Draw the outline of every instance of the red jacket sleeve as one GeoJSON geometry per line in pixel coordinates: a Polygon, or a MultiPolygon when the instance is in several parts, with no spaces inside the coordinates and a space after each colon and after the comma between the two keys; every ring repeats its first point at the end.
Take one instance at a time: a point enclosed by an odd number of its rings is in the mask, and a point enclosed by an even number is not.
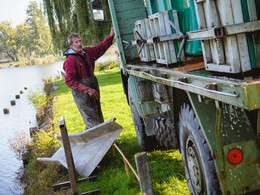
{"type": "Polygon", "coordinates": [[[90,57],[92,62],[91,65],[94,65],[94,61],[95,61],[103,55],[109,48],[112,45],[113,41],[113,37],[111,37],[110,35],[108,36],[99,44],[93,47],[85,47],[84,50],[88,53],[90,57]]]}
{"type": "Polygon", "coordinates": [[[68,56],[68,58],[64,61],[63,68],[66,74],[65,77],[65,82],[67,86],[74,90],[79,86],[79,82],[77,81],[78,77],[77,79],[78,75],[77,77],[78,72],[77,67],[77,63],[73,56],[68,56]]]}

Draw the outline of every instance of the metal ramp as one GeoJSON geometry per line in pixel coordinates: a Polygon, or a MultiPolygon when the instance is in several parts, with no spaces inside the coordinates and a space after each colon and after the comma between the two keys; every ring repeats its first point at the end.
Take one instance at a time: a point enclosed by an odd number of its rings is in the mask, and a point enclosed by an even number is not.
{"type": "MultiPolygon", "coordinates": [[[[120,125],[115,122],[115,118],[105,122],[97,126],[80,133],[69,134],[69,138],[70,142],[72,155],[74,160],[75,168],[78,174],[82,176],[87,177],[91,174],[107,152],[115,140],[119,135],[123,129],[120,125]]],[[[51,158],[37,158],[37,160],[47,162],[53,163],[60,164],[67,168],[67,164],[64,149],[62,145],[51,158]]],[[[62,142],[61,137],[59,134],[58,139],[62,142]]],[[[62,122],[61,120],[65,118],[60,118],[60,127],[62,122]]]]}

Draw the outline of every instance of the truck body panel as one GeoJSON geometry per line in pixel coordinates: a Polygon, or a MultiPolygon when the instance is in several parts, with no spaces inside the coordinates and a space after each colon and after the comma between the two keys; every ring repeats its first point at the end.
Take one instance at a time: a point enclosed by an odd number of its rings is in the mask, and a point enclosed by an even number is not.
{"type": "MultiPolygon", "coordinates": [[[[210,152],[208,157],[212,158],[222,194],[243,194],[260,190],[260,100],[259,32],[260,28],[259,14],[260,0],[175,0],[145,0],[108,0],[118,48],[120,56],[120,64],[122,75],[129,79],[123,81],[124,87],[131,91],[131,99],[144,126],[146,138],[155,136],[159,145],[163,143],[168,147],[170,142],[164,143],[158,132],[158,126],[168,124],[162,131],[171,129],[171,135],[178,136],[185,141],[181,136],[190,131],[185,129],[187,125],[182,114],[189,113],[184,109],[192,109],[195,115],[191,124],[198,124],[197,130],[202,133],[210,152]],[[231,162],[230,155],[234,148],[242,153],[242,159],[236,164],[231,162]],[[152,48],[155,53],[150,56],[148,51],[152,48]]],[[[199,155],[189,163],[189,150],[193,154],[199,144],[193,137],[187,139],[187,144],[181,145],[186,168],[201,161],[199,155]]],[[[185,174],[189,175],[188,182],[191,192],[195,190],[198,194],[203,186],[196,186],[192,180],[196,178],[192,171],[185,174]]],[[[203,163],[196,168],[203,170],[203,163]]],[[[205,183],[212,185],[206,178],[205,183]]],[[[198,154],[205,150],[198,149],[198,154]]],[[[232,157],[237,159],[237,153],[232,157]]],[[[204,189],[209,193],[208,189],[204,189]]]]}

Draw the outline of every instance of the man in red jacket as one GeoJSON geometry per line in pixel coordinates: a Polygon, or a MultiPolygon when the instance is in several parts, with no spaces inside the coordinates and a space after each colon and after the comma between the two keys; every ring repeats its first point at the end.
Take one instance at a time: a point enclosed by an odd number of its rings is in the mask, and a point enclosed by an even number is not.
{"type": "Polygon", "coordinates": [[[104,39],[101,43],[93,47],[82,47],[82,41],[80,36],[76,33],[71,34],[68,38],[68,41],[70,48],[65,51],[64,54],[67,57],[63,65],[63,68],[66,74],[65,77],[65,82],[67,86],[71,89],[74,100],[83,118],[84,122],[86,126],[85,130],[104,122],[103,115],[101,110],[100,101],[100,93],[97,79],[94,74],[95,62],[99,57],[101,57],[112,44],[113,39],[114,35],[114,30],[112,27],[111,30],[110,35],[104,39]]]}

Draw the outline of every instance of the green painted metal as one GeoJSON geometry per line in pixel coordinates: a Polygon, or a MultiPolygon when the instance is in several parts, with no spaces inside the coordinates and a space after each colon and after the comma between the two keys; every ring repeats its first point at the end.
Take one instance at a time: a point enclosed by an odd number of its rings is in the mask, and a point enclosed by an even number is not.
{"type": "Polygon", "coordinates": [[[209,98],[215,100],[249,110],[260,109],[260,81],[251,82],[247,83],[239,81],[217,78],[210,75],[204,74],[200,75],[178,71],[173,71],[162,68],[154,68],[150,66],[144,66],[133,65],[135,66],[128,65],[126,70],[128,74],[132,75],[164,84],[168,86],[174,87],[209,98]],[[207,90],[206,86],[211,84],[215,82],[217,86],[217,90],[207,90]],[[179,79],[183,78],[187,78],[187,82],[185,83],[180,82],[179,79]],[[157,75],[165,75],[166,78],[163,78],[157,75]],[[139,71],[135,71],[136,68],[139,71]]]}
{"type": "Polygon", "coordinates": [[[133,100],[134,104],[136,107],[139,114],[142,118],[145,118],[145,116],[153,114],[158,113],[158,109],[156,108],[161,108],[161,104],[157,103],[159,102],[152,101],[144,102],[140,101],[140,100],[137,94],[137,86],[138,82],[143,80],[145,80],[139,77],[130,76],[128,80],[128,86],[129,86],[133,96],[133,100]]]}
{"type": "MultiPolygon", "coordinates": [[[[173,22],[172,17],[172,15],[170,10],[177,10],[179,20],[180,28],[183,34],[190,31],[198,30],[198,26],[195,9],[194,2],[194,0],[146,0],[147,9],[148,15],[151,15],[158,12],[169,11],[170,18],[173,22]]],[[[199,41],[191,41],[186,43],[185,47],[185,51],[186,55],[192,55],[197,56],[202,54],[201,42],[199,41]]],[[[172,31],[175,32],[175,31],[172,27],[172,31]]],[[[177,51],[175,52],[178,52],[178,48],[177,46],[177,51]]]]}
{"type": "MultiPolygon", "coordinates": [[[[260,110],[258,110],[257,123],[257,132],[258,136],[257,134],[258,138],[260,138],[259,135],[260,137],[260,110]]],[[[259,141],[260,141],[260,140],[259,139],[259,141]]]]}
{"type": "Polygon", "coordinates": [[[244,95],[245,100],[244,100],[247,105],[247,107],[251,110],[259,109],[260,105],[260,99],[259,95],[260,87],[260,81],[256,81],[256,82],[249,83],[245,85],[244,91],[245,97],[244,95]]]}
{"type": "Polygon", "coordinates": [[[199,101],[198,95],[190,93],[188,93],[189,98],[198,119],[204,135],[214,158],[215,167],[220,180],[221,189],[223,194],[240,194],[245,193],[248,185],[251,192],[254,189],[259,189],[259,184],[260,176],[260,172],[254,172],[259,165],[259,148],[256,144],[255,138],[256,138],[254,131],[245,113],[242,109],[226,104],[220,104],[218,110],[216,107],[216,102],[206,98],[199,101]],[[232,148],[242,148],[243,156],[243,162],[237,165],[231,165],[227,158],[227,153],[232,148]],[[249,184],[246,179],[241,179],[240,182],[235,182],[239,177],[250,178],[249,184]],[[234,188],[239,191],[234,192],[234,188]]]}
{"type": "Polygon", "coordinates": [[[224,154],[225,160],[224,158],[225,166],[225,179],[223,179],[227,187],[227,192],[232,195],[243,194],[247,193],[252,191],[259,190],[260,176],[260,151],[255,139],[247,140],[248,141],[239,142],[223,146],[224,154]],[[227,156],[229,151],[235,148],[242,150],[243,157],[242,162],[236,165],[232,164],[228,161],[227,156]]]}
{"type": "MultiPolygon", "coordinates": [[[[217,171],[220,179],[222,179],[224,175],[224,173],[223,175],[225,169],[224,162],[223,151],[221,141],[221,136],[222,138],[221,131],[221,122],[222,108],[217,108],[216,113],[216,138],[215,136],[216,143],[217,157],[216,161],[217,167],[217,171]]],[[[221,187],[223,195],[224,194],[226,194],[225,188],[226,189],[225,183],[220,182],[221,187]]]]}
{"type": "Polygon", "coordinates": [[[122,42],[122,38],[120,32],[119,24],[117,18],[117,14],[116,16],[114,1],[112,0],[108,0],[110,11],[112,21],[115,33],[116,39],[117,44],[119,53],[120,55],[121,64],[120,64],[123,74],[126,74],[125,63],[126,65],[126,60],[124,51],[122,42]]]}
{"type": "MultiPolygon", "coordinates": [[[[138,55],[136,47],[129,47],[127,51],[125,53],[124,46],[122,43],[123,39],[125,41],[130,41],[134,40],[133,30],[134,28],[134,23],[138,20],[142,19],[147,18],[146,8],[145,10],[144,2],[139,0],[130,0],[132,1],[124,0],[108,0],[109,4],[112,21],[115,29],[116,38],[119,52],[121,57],[122,64],[125,65],[127,61],[128,62],[134,60],[138,57],[138,55]]],[[[124,66],[123,68],[123,72],[125,73],[124,66]]]]}

